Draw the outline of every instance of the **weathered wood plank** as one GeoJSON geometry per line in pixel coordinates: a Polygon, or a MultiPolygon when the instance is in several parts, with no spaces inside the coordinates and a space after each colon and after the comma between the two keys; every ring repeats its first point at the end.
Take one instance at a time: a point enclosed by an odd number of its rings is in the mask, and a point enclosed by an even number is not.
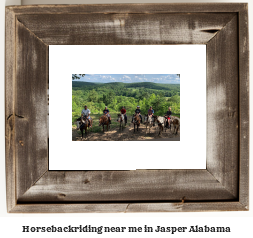
{"type": "Polygon", "coordinates": [[[133,204],[129,204],[126,212],[202,212],[209,211],[207,212],[216,211],[247,211],[248,209],[244,207],[241,203],[237,202],[232,202],[226,201],[228,202],[205,202],[201,203],[197,202],[191,203],[159,203],[153,203],[133,204]]]}
{"type": "Polygon", "coordinates": [[[12,11],[6,8],[6,21],[5,31],[6,35],[5,42],[5,48],[7,53],[5,55],[5,143],[6,165],[6,186],[7,206],[7,210],[10,211],[16,204],[16,196],[15,191],[16,187],[15,176],[15,145],[14,141],[15,131],[14,125],[15,117],[14,105],[15,101],[14,102],[15,94],[15,66],[16,68],[15,61],[16,57],[15,52],[15,16],[12,11]]]}
{"type": "Polygon", "coordinates": [[[177,14],[182,12],[193,13],[219,12],[223,13],[230,12],[237,12],[244,7],[244,3],[187,3],[155,3],[151,4],[146,4],[94,4],[72,5],[42,5],[36,6],[32,5],[22,6],[15,6],[9,7],[14,11],[16,15],[23,14],[73,14],[84,14],[103,13],[107,14],[118,13],[139,13],[148,14],[173,13],[177,14]]]}
{"type": "Polygon", "coordinates": [[[48,62],[47,57],[47,53],[48,47],[31,32],[23,26],[23,24],[17,21],[17,36],[16,53],[17,57],[16,70],[16,91],[15,98],[16,102],[15,109],[16,116],[15,121],[15,138],[17,165],[15,173],[16,173],[17,183],[17,198],[23,194],[28,189],[48,170],[47,143],[47,74],[46,66],[48,62]]]}
{"type": "Polygon", "coordinates": [[[239,49],[239,122],[240,126],[239,131],[239,156],[240,160],[239,171],[239,201],[246,206],[250,205],[249,204],[249,156],[249,50],[248,15],[248,6],[249,5],[245,4],[243,9],[239,13],[239,49]]]}
{"type": "Polygon", "coordinates": [[[239,101],[238,78],[238,30],[237,25],[238,23],[236,15],[207,45],[207,168],[221,184],[236,197],[238,197],[238,166],[239,156],[238,158],[239,149],[238,138],[239,116],[238,99],[239,101]]]}
{"type": "Polygon", "coordinates": [[[139,170],[135,171],[89,171],[85,172],[81,171],[48,172],[18,200],[20,202],[49,202],[92,201],[150,201],[161,200],[180,201],[183,199],[189,201],[194,200],[198,201],[205,200],[232,200],[236,198],[225,189],[208,171],[204,170],[139,170]]]}
{"type": "Polygon", "coordinates": [[[220,211],[248,211],[241,203],[237,202],[220,202],[212,203],[214,202],[204,203],[180,203],[108,203],[100,204],[102,203],[79,204],[26,204],[18,205],[10,212],[17,213],[113,213],[123,213],[146,212],[187,212],[220,211]]]}
{"type": "Polygon", "coordinates": [[[223,28],[237,13],[219,14],[207,13],[205,14],[118,14],[107,14],[73,15],[69,14],[65,15],[58,14],[50,15],[26,15],[18,16],[19,21],[23,24],[44,42],[49,45],[97,45],[140,44],[205,44],[213,38],[217,32],[223,28]]]}

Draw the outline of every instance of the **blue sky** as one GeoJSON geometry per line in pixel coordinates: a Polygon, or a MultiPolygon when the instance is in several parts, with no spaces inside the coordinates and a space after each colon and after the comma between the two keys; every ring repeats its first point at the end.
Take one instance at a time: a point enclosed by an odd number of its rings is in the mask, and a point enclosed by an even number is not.
{"type": "Polygon", "coordinates": [[[77,81],[96,82],[102,83],[117,82],[129,83],[140,82],[149,82],[167,84],[180,84],[180,77],[175,74],[87,74],[77,81]]]}

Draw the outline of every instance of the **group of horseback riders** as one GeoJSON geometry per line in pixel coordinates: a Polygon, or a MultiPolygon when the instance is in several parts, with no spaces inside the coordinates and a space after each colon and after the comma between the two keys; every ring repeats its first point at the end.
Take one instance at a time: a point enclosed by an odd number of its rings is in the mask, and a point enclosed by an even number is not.
{"type": "MultiPolygon", "coordinates": [[[[166,118],[166,126],[170,126],[170,121],[172,113],[171,111],[171,107],[169,107],[167,112],[166,113],[164,117],[166,118]]],[[[148,108],[148,112],[147,116],[153,118],[154,118],[154,111],[151,105],[149,109],[148,108]]],[[[142,117],[141,113],[140,106],[137,106],[137,109],[135,111],[135,115],[138,115],[140,118],[142,124],[142,117]]],[[[154,119],[153,121],[153,127],[154,125],[154,119]]],[[[132,122],[133,124],[133,120],[132,118],[132,122]]]]}
{"type": "MultiPolygon", "coordinates": [[[[88,127],[92,128],[92,120],[90,116],[90,111],[87,107],[87,105],[85,105],[84,108],[81,113],[81,118],[87,118],[89,122],[89,123],[88,127]]],[[[167,112],[166,113],[164,117],[165,117],[166,121],[166,126],[169,126],[170,128],[170,120],[172,115],[171,108],[172,107],[169,107],[167,112]]],[[[107,105],[103,111],[103,114],[108,117],[109,123],[110,125],[111,123],[111,117],[109,113],[109,108],[108,110],[107,105]]],[[[137,106],[134,116],[139,116],[140,118],[141,124],[142,122],[142,117],[141,113],[140,106],[137,106]]],[[[123,106],[121,110],[121,113],[124,117],[125,123],[127,123],[127,119],[126,110],[124,106],[123,106]]],[[[150,107],[148,110],[148,117],[154,118],[154,111],[152,108],[152,106],[150,106],[150,107]]],[[[132,124],[133,122],[133,117],[132,119],[132,124]]],[[[154,124],[154,119],[153,121],[153,126],[154,124]]]]}
{"type": "MultiPolygon", "coordinates": [[[[90,116],[90,112],[91,113],[89,109],[88,110],[87,105],[85,105],[84,108],[81,113],[81,118],[87,118],[89,122],[88,128],[89,126],[91,129],[92,125],[92,120],[90,116]]],[[[104,116],[105,114],[108,118],[109,122],[110,125],[111,123],[111,117],[109,113],[109,110],[106,106],[105,109],[103,110],[104,116]]]]}

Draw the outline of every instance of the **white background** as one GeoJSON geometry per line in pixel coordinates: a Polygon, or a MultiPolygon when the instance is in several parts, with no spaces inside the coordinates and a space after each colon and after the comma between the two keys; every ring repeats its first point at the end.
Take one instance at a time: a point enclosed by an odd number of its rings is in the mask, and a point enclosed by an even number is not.
{"type": "Polygon", "coordinates": [[[59,46],[51,45],[49,49],[49,141],[49,170],[123,170],[146,169],[206,169],[206,45],[167,45],[133,46],[129,45],[103,46],[59,46]],[[72,83],[71,78],[73,73],[100,74],[180,74],[180,141],[106,141],[72,141],[72,83]],[[198,119],[198,126],[201,130],[196,131],[191,123],[191,118],[194,114],[198,119]],[[61,123],[65,129],[58,131],[59,115],[61,115],[61,123]]]}
{"type": "MultiPolygon", "coordinates": [[[[1,136],[0,152],[1,154],[0,159],[1,163],[0,170],[0,226],[3,237],[29,237],[45,236],[40,234],[33,234],[21,233],[21,225],[30,225],[43,226],[50,224],[60,225],[72,224],[70,225],[89,224],[96,226],[108,224],[126,226],[142,226],[145,224],[152,226],[159,225],[165,225],[189,226],[192,224],[204,224],[211,225],[215,224],[219,226],[229,224],[233,230],[231,234],[223,233],[194,233],[182,233],[181,237],[185,237],[190,234],[195,237],[213,237],[213,235],[224,238],[239,237],[252,238],[252,223],[253,217],[252,196],[253,198],[252,187],[253,181],[250,175],[250,212],[204,212],[200,213],[196,212],[192,213],[151,213],[107,214],[7,214],[6,209],[5,176],[5,151],[4,124],[5,120],[4,111],[4,27],[4,9],[5,5],[20,4],[19,0],[7,0],[0,3],[1,19],[0,31],[1,35],[0,41],[1,59],[0,69],[1,75],[0,85],[1,91],[1,101],[0,108],[2,113],[0,118],[1,122],[0,132],[1,136]]],[[[52,3],[97,3],[101,2],[108,3],[116,2],[120,3],[135,2],[155,2],[146,0],[145,1],[109,0],[104,1],[100,0],[91,0],[83,1],[79,0],[67,1],[56,0],[46,1],[38,0],[36,1],[28,0],[22,2],[31,4],[52,3]]],[[[159,0],[159,2],[249,2],[249,18],[250,40],[250,47],[253,43],[252,36],[253,24],[252,19],[253,9],[253,5],[252,1],[239,0],[203,1],[194,0],[188,1],[181,1],[159,0]]],[[[56,237],[71,236],[68,234],[56,234],[52,233],[47,235],[56,237]]],[[[71,238],[77,235],[84,237],[84,234],[72,234],[71,238]]],[[[139,237],[141,234],[131,234],[131,237],[139,237]]],[[[253,84],[250,82],[250,91],[253,91],[253,84]]],[[[250,163],[250,172],[252,175],[252,163],[250,163]]],[[[170,234],[160,234],[165,238],[170,234]]],[[[252,110],[253,101],[251,98],[251,105],[250,109],[252,110]]],[[[252,72],[253,66],[251,63],[250,70],[252,72]]],[[[253,143],[251,138],[250,143],[251,148],[253,143]]],[[[252,127],[251,125],[250,130],[252,136],[252,127]]],[[[252,52],[249,57],[252,59],[252,52]]],[[[114,236],[120,237],[117,233],[114,236]]],[[[127,233],[124,237],[129,237],[127,233]]],[[[148,235],[143,233],[143,237],[148,235]]],[[[176,236],[180,237],[179,232],[176,236]]],[[[159,237],[157,233],[155,237],[159,237]]],[[[249,157],[252,161],[252,156],[249,157]]],[[[90,237],[88,234],[86,237],[90,237]]],[[[253,122],[251,118],[251,123],[253,122]]]]}

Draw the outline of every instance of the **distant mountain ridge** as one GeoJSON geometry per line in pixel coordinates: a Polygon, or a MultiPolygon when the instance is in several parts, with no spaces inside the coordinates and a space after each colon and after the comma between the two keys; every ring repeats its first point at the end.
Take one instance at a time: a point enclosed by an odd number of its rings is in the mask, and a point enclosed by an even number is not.
{"type": "Polygon", "coordinates": [[[180,84],[162,84],[150,82],[143,82],[131,83],[115,82],[103,83],[99,83],[80,81],[72,81],[72,87],[73,89],[86,87],[89,86],[97,87],[106,86],[122,86],[128,88],[145,88],[161,90],[166,90],[171,89],[180,90],[180,84]]]}

